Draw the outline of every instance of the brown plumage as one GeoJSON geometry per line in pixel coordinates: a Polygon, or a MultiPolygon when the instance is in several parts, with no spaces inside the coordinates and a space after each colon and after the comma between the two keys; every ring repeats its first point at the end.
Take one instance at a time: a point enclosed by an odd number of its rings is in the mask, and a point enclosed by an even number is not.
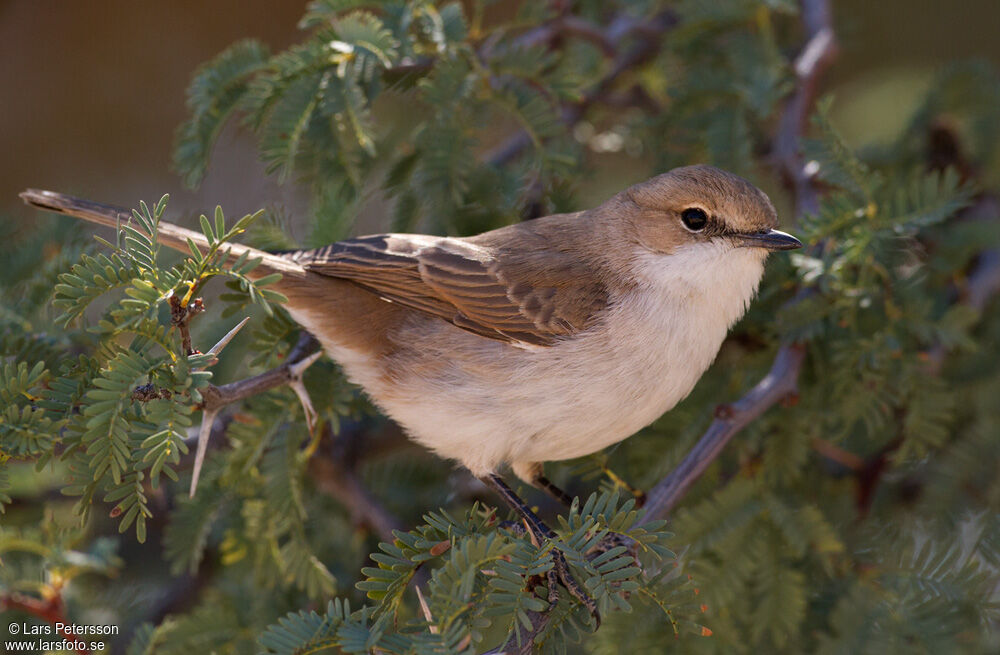
{"type": "Polygon", "coordinates": [[[340,242],[315,250],[288,253],[288,257],[309,271],[332,277],[350,280],[383,299],[445,320],[456,326],[487,338],[540,345],[551,345],[556,338],[571,335],[587,327],[607,302],[607,292],[600,280],[591,275],[583,263],[568,254],[554,250],[529,225],[504,229],[503,237],[516,230],[520,247],[516,250],[506,250],[465,240],[398,234],[370,236],[340,242]]]}

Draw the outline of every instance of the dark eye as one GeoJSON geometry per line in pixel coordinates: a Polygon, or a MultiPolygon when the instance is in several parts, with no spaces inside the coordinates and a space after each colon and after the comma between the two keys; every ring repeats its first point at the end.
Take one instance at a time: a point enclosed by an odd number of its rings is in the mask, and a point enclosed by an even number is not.
{"type": "Polygon", "coordinates": [[[708,221],[708,217],[705,211],[696,207],[692,207],[684,210],[681,214],[681,218],[683,223],[689,230],[697,232],[703,230],[708,221]]]}

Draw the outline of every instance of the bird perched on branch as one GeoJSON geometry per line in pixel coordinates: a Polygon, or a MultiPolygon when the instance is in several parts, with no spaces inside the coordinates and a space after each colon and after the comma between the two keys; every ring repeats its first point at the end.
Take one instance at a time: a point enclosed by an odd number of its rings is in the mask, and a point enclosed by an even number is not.
{"type": "MultiPolygon", "coordinates": [[[[741,317],[756,292],[769,251],[800,248],[800,241],[776,229],[777,215],[767,195],[744,179],[708,165],[679,168],[628,188],[592,210],[544,217],[465,238],[404,234],[383,234],[346,240],[316,249],[271,254],[234,243],[230,254],[263,258],[251,275],[283,274],[274,288],[289,298],[285,308],[364,391],[415,440],[444,457],[455,459],[503,496],[540,536],[555,536],[497,475],[506,464],[521,478],[564,500],[568,498],[542,475],[542,463],[587,455],[626,438],[683,400],[713,360],[730,326],[741,317]]],[[[128,211],[44,191],[27,191],[21,196],[32,205],[114,227],[131,216],[128,211]]],[[[187,252],[189,239],[206,249],[204,235],[161,221],[157,237],[162,244],[187,252]]],[[[582,592],[565,572],[557,557],[562,579],[574,595],[582,592]]]]}

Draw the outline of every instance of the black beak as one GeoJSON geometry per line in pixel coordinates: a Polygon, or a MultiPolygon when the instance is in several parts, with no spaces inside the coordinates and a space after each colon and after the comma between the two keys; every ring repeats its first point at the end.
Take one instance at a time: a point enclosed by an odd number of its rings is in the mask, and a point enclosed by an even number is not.
{"type": "Polygon", "coordinates": [[[745,233],[737,235],[737,239],[742,247],[751,247],[762,248],[773,251],[778,250],[791,250],[803,247],[803,243],[793,236],[781,231],[772,229],[765,232],[753,233],[745,233]]]}

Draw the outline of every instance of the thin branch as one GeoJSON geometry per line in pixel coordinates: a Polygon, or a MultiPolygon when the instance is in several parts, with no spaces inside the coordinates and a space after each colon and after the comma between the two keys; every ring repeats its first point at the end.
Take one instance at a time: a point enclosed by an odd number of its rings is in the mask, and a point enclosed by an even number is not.
{"type": "Polygon", "coordinates": [[[201,298],[195,298],[188,306],[183,306],[181,301],[176,295],[172,295],[169,299],[171,314],[171,324],[179,329],[182,341],[182,348],[185,355],[197,354],[193,347],[189,327],[190,320],[196,315],[204,311],[204,305],[201,298]]]}
{"type": "MultiPolygon", "coordinates": [[[[511,49],[525,49],[543,45],[554,46],[565,36],[572,36],[589,41],[602,50],[605,56],[614,57],[622,40],[633,33],[647,31],[647,19],[625,14],[616,15],[607,27],[603,27],[588,20],[569,13],[563,12],[544,24],[526,31],[509,41],[511,49]]],[[[497,31],[494,38],[485,42],[479,51],[482,56],[490,56],[496,48],[503,33],[497,31]]]]}
{"type": "Polygon", "coordinates": [[[313,336],[303,330],[297,343],[290,352],[282,365],[253,377],[219,386],[212,385],[202,394],[204,398],[202,409],[208,410],[217,409],[232,403],[280,386],[289,384],[295,377],[294,366],[319,350],[319,345],[313,336]]]}
{"type": "MultiPolygon", "coordinates": [[[[1000,249],[989,249],[980,253],[975,266],[969,275],[959,296],[956,304],[963,304],[972,308],[981,313],[986,307],[989,301],[1000,292],[1000,249]]],[[[942,343],[937,343],[927,352],[926,359],[927,363],[925,369],[928,375],[937,375],[944,364],[949,349],[942,343]]],[[[991,204],[996,201],[991,196],[985,196],[981,202],[991,204]]]]}
{"type": "Polygon", "coordinates": [[[826,440],[819,437],[813,437],[811,440],[811,445],[814,450],[833,462],[836,462],[850,471],[855,472],[862,470],[865,465],[865,460],[860,456],[826,440]]]}
{"type": "Polygon", "coordinates": [[[967,304],[977,310],[982,311],[992,297],[1000,293],[1000,250],[993,249],[981,253],[976,267],[968,279],[965,294],[967,304]]]}
{"type": "Polygon", "coordinates": [[[578,16],[567,14],[559,18],[559,30],[564,34],[572,36],[588,41],[600,49],[606,57],[612,57],[616,56],[618,43],[612,39],[608,30],[603,30],[597,25],[578,16]]]}

